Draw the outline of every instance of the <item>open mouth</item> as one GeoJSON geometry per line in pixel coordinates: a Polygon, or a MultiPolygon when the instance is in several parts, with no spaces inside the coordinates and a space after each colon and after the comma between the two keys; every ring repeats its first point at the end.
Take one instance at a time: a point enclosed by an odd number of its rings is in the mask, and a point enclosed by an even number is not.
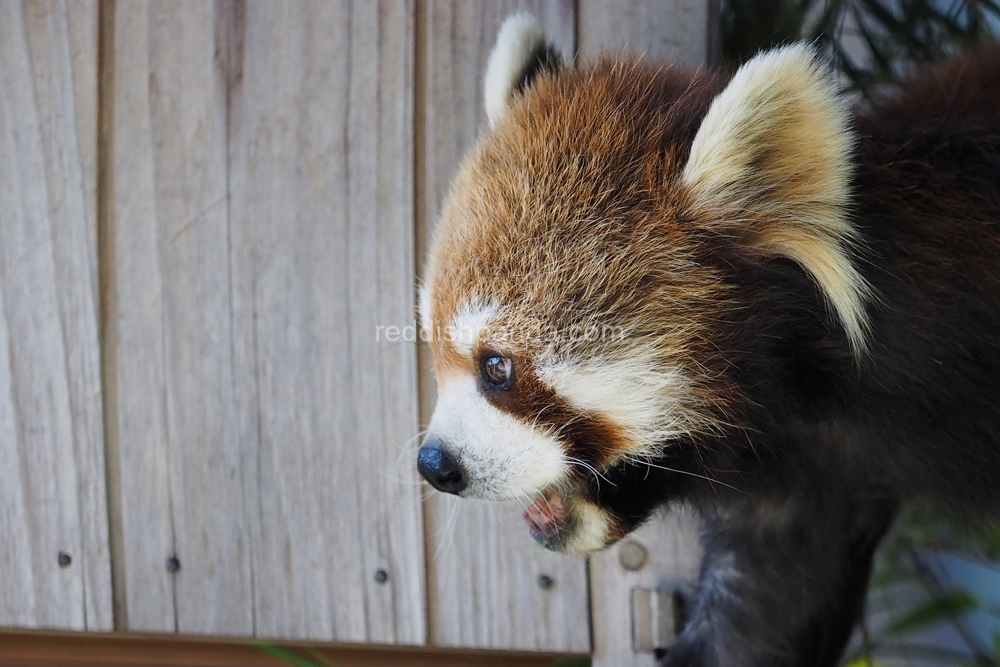
{"type": "Polygon", "coordinates": [[[532,538],[544,546],[548,546],[559,541],[558,538],[570,528],[571,520],[569,509],[562,493],[553,485],[542,490],[524,512],[523,516],[528,525],[532,538]]]}

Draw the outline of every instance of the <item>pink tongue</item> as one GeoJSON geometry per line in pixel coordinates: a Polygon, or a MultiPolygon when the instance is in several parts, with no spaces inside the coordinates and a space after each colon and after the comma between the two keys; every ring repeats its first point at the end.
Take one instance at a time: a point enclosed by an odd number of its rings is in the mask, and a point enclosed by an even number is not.
{"type": "Polygon", "coordinates": [[[565,526],[566,516],[566,511],[560,494],[553,490],[547,489],[538,495],[533,502],[524,512],[523,516],[529,525],[532,534],[535,539],[546,539],[554,536],[565,526]]]}

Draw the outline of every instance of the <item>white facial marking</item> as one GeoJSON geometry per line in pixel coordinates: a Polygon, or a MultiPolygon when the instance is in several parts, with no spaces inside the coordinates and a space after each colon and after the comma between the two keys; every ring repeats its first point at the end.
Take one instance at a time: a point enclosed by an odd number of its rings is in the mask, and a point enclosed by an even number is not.
{"type": "Polygon", "coordinates": [[[418,291],[418,313],[421,328],[429,330],[433,328],[431,316],[431,290],[429,285],[425,284],[420,287],[418,291]]]}
{"type": "Polygon", "coordinates": [[[662,363],[638,354],[617,360],[592,359],[582,363],[559,363],[538,369],[539,378],[555,391],[558,395],[583,412],[603,415],[624,430],[631,444],[629,453],[640,456],[655,455],[654,447],[666,440],[691,432],[699,427],[684,406],[691,403],[690,390],[684,377],[678,369],[662,368],[662,363]]]}
{"type": "Polygon", "coordinates": [[[495,315],[498,310],[496,306],[475,301],[464,305],[455,315],[451,324],[451,330],[447,332],[459,353],[471,357],[472,351],[483,329],[495,315]]]}
{"type": "Polygon", "coordinates": [[[467,486],[462,496],[493,500],[528,500],[544,488],[563,479],[568,471],[568,463],[560,443],[550,435],[494,407],[478,391],[475,378],[464,374],[448,379],[440,389],[438,402],[428,428],[428,437],[441,440],[445,449],[454,457],[466,475],[467,486]]]}
{"type": "Polygon", "coordinates": [[[574,508],[575,519],[576,523],[575,530],[563,546],[563,552],[570,554],[586,554],[602,549],[607,545],[610,529],[605,511],[587,501],[579,501],[574,508]]]}

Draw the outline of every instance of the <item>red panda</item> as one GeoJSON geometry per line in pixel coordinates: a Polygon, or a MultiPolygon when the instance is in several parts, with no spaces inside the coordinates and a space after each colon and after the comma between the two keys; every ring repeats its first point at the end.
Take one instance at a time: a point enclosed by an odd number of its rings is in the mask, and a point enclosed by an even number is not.
{"type": "Polygon", "coordinates": [[[420,322],[429,333],[440,395],[416,464],[432,487],[465,497],[522,502],[533,538],[550,549],[579,554],[600,549],[626,535],[666,502],[689,502],[704,517],[704,562],[686,626],[664,661],[669,666],[835,665],[861,610],[874,550],[904,501],[923,496],[964,514],[1000,509],[1000,168],[1000,50],[994,48],[956,60],[913,81],[901,91],[853,111],[839,93],[829,70],[809,46],[795,44],[757,55],[730,77],[666,65],[605,60],[575,68],[562,65],[532,19],[518,15],[504,24],[487,68],[485,91],[489,127],[465,158],[440,217],[420,295],[420,322]]]}

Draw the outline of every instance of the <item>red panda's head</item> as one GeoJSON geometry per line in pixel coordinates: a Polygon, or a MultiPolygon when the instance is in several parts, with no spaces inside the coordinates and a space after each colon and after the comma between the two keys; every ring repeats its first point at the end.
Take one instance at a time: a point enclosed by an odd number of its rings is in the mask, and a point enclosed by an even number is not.
{"type": "Polygon", "coordinates": [[[637,473],[657,464],[676,442],[701,442],[738,425],[741,404],[749,400],[731,368],[743,351],[732,333],[751,312],[736,266],[774,261],[793,263],[816,285],[835,316],[837,330],[856,355],[864,350],[866,285],[849,257],[853,232],[845,216],[851,144],[846,113],[827,74],[807,47],[793,46],[757,56],[728,81],[675,68],[603,61],[578,69],[560,67],[533,19],[518,15],[503,26],[486,75],[486,105],[490,126],[464,161],[442,213],[420,296],[421,325],[430,333],[439,397],[418,462],[422,475],[438,489],[472,498],[523,502],[534,537],[548,547],[577,553],[598,549],[621,537],[647,516],[661,496],[644,489],[637,473]]]}

